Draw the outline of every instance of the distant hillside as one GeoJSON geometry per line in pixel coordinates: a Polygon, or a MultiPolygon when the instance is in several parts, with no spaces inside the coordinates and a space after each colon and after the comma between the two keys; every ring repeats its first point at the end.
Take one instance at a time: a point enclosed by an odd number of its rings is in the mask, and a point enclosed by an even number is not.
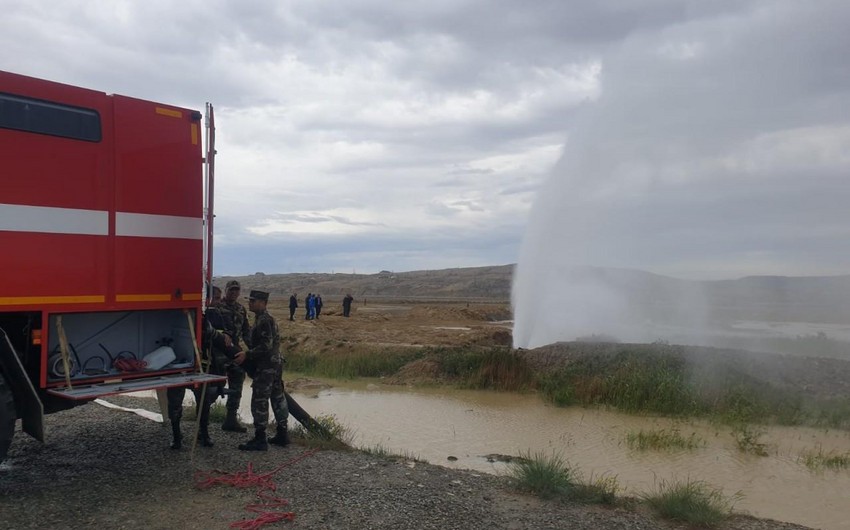
{"type": "MultiPolygon", "coordinates": [[[[755,276],[723,281],[687,281],[635,270],[591,267],[584,267],[573,271],[573,279],[602,284],[620,293],[632,309],[648,316],[675,320],[676,312],[691,300],[705,306],[709,318],[721,320],[751,320],[850,323],[850,276],[810,277],[755,276]]],[[[307,292],[319,293],[328,300],[341,299],[348,291],[356,298],[386,298],[420,300],[476,299],[509,302],[514,265],[403,272],[397,273],[385,271],[375,274],[316,274],[302,273],[280,274],[258,274],[238,277],[245,291],[254,288],[268,291],[278,296],[296,293],[302,298],[307,292]]],[[[216,278],[216,284],[221,286],[232,277],[216,278]]]]}
{"type": "MultiPolygon", "coordinates": [[[[356,298],[433,299],[478,299],[508,302],[510,294],[513,265],[496,266],[393,273],[388,271],[373,274],[315,273],[265,274],[260,273],[248,276],[235,277],[243,284],[243,291],[253,288],[268,291],[280,296],[295,293],[301,298],[309,292],[318,293],[326,299],[340,299],[348,292],[356,298]]],[[[216,278],[215,284],[222,286],[233,277],[216,278]]]]}

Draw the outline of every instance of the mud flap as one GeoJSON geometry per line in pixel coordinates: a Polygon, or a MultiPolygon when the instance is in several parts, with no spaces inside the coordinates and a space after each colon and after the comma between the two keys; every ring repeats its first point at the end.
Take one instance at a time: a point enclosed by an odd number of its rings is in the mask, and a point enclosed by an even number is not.
{"type": "Polygon", "coordinates": [[[22,430],[34,438],[42,442],[44,441],[43,420],[43,405],[37,393],[5,331],[0,328],[0,362],[8,384],[11,389],[15,400],[17,415],[22,421],[22,430]]]}

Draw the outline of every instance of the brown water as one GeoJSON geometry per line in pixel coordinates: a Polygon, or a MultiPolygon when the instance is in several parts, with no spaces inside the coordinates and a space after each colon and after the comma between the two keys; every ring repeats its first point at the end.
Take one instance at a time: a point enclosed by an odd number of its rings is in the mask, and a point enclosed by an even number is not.
{"type": "MultiPolygon", "coordinates": [[[[332,414],[355,433],[354,445],[369,448],[382,447],[393,453],[415,456],[433,464],[490,473],[504,473],[506,464],[487,461],[486,454],[514,455],[539,451],[559,453],[586,476],[615,475],[627,494],[634,495],[653,490],[659,479],[704,480],[729,495],[739,492],[744,496],[735,506],[736,511],[826,529],[850,529],[850,470],[813,472],[802,463],[801,453],[821,447],[824,452],[850,453],[850,433],[806,428],[767,427],[760,441],[768,444],[769,457],[761,457],[739,452],[729,428],[700,421],[678,421],[667,418],[633,416],[595,409],[547,407],[537,396],[480,391],[413,389],[364,383],[333,383],[341,386],[311,394],[292,392],[300,405],[313,415],[332,414]],[[706,442],[705,448],[667,452],[630,450],[623,438],[629,431],[677,428],[686,437],[694,433],[706,442]]],[[[244,420],[250,421],[249,399],[244,399],[240,414],[244,420]]]]}

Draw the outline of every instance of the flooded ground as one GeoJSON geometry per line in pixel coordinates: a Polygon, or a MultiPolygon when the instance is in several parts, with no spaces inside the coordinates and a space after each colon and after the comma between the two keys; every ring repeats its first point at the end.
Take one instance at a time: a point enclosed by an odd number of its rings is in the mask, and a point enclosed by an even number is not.
{"type": "MultiPolygon", "coordinates": [[[[850,527],[850,470],[816,472],[803,465],[802,454],[807,451],[846,453],[850,451],[850,432],[802,428],[766,427],[760,441],[767,444],[768,456],[762,457],[739,452],[730,428],[701,421],[678,421],[666,418],[632,416],[597,409],[559,408],[545,405],[535,396],[492,392],[437,389],[409,389],[357,382],[313,393],[292,392],[301,405],[313,415],[332,414],[355,432],[355,446],[371,448],[380,446],[393,453],[413,455],[434,464],[493,473],[503,473],[506,465],[486,455],[515,455],[531,451],[559,452],[586,476],[615,475],[627,494],[635,495],[652,490],[659,480],[682,479],[703,480],[723,489],[726,494],[742,493],[735,510],[758,516],[799,523],[818,528],[835,529],[850,527]],[[693,434],[706,443],[699,449],[666,452],[630,450],[624,438],[630,431],[677,428],[685,438],[693,434]]],[[[247,398],[240,413],[245,420],[251,419],[247,398]]]]}

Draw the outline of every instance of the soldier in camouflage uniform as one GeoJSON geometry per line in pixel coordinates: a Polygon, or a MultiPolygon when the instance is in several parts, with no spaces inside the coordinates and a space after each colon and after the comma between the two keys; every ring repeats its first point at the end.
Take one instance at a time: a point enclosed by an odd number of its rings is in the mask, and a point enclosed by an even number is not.
{"type": "MultiPolygon", "coordinates": [[[[221,289],[213,287],[211,300],[204,314],[202,326],[202,349],[205,362],[211,363],[207,372],[224,376],[226,364],[231,362],[237,351],[233,346],[231,339],[221,331],[222,325],[222,318],[217,306],[221,298],[221,289]]],[[[211,448],[214,444],[209,435],[208,429],[210,405],[219,396],[223,394],[223,388],[219,385],[209,385],[204,396],[205,402],[201,402],[203,391],[201,385],[192,389],[195,396],[196,406],[196,413],[199,420],[198,440],[201,446],[211,448]]],[[[171,449],[178,449],[182,448],[182,437],[180,426],[183,410],[183,403],[186,387],[173,387],[167,389],[168,414],[172,428],[172,438],[171,449]]]]}
{"type": "MultiPolygon", "coordinates": [[[[240,339],[245,343],[246,349],[251,347],[250,336],[250,329],[246,310],[238,301],[241,289],[239,282],[231,279],[225,286],[225,297],[222,303],[218,306],[224,321],[225,331],[232,339],[235,346],[240,347],[240,339]]],[[[228,386],[231,391],[228,397],[226,406],[228,415],[222,425],[222,430],[244,433],[248,430],[238,422],[238,411],[241,400],[243,386],[245,378],[245,370],[235,363],[228,363],[226,373],[228,380],[228,386]]]]}
{"type": "Polygon", "coordinates": [[[239,352],[235,358],[235,362],[245,366],[246,370],[253,380],[253,390],[251,405],[255,431],[254,439],[239,445],[239,450],[254,451],[264,451],[268,449],[268,443],[284,446],[289,444],[287,429],[288,409],[283,389],[282,374],[282,360],[280,354],[280,342],[277,324],[272,316],[266,310],[269,295],[265,292],[252,290],[249,299],[249,308],[255,315],[255,323],[251,331],[251,349],[245,352],[239,352]],[[268,422],[270,400],[277,424],[277,432],[275,438],[267,439],[266,433],[268,422]]]}

